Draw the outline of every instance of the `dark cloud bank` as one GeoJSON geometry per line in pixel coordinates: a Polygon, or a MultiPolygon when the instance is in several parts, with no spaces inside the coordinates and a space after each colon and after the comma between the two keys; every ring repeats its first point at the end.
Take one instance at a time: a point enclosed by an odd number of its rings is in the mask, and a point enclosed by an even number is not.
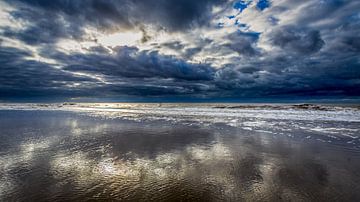
{"type": "MultiPolygon", "coordinates": [[[[224,0],[138,0],[104,1],[26,0],[8,0],[8,4],[15,8],[10,14],[16,20],[26,21],[28,25],[19,30],[1,25],[1,37],[19,40],[26,44],[38,47],[40,56],[57,61],[60,66],[31,59],[33,52],[0,44],[0,99],[49,98],[71,98],[75,97],[141,99],[196,99],[289,98],[293,97],[304,98],[313,96],[347,98],[360,96],[360,47],[359,43],[360,23],[359,4],[354,1],[329,0],[322,6],[316,6],[316,1],[308,6],[292,24],[284,26],[274,26],[268,33],[259,33],[239,31],[228,35],[229,43],[219,45],[237,53],[240,59],[238,63],[232,63],[216,69],[211,63],[188,63],[185,59],[201,51],[202,45],[188,50],[180,42],[163,44],[172,49],[184,50],[185,54],[184,58],[161,54],[155,50],[140,50],[135,47],[120,46],[109,49],[101,46],[94,47],[86,53],[66,53],[56,49],[54,45],[58,40],[67,38],[83,40],[85,26],[94,26],[106,32],[124,29],[133,29],[148,25],[152,25],[157,29],[169,32],[187,32],[194,28],[209,29],[212,16],[211,10],[213,6],[227,7],[235,4],[224,0]],[[275,50],[266,51],[257,46],[262,36],[275,50]],[[331,23],[317,23],[325,19],[326,17],[331,23]]],[[[272,8],[272,4],[262,0],[258,12],[269,12],[273,10],[284,12],[300,2],[290,0],[288,5],[281,8],[272,8]]]]}

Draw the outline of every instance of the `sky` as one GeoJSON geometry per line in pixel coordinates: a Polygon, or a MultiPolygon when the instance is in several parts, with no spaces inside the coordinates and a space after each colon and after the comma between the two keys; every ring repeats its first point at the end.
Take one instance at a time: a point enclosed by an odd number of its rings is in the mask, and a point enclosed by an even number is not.
{"type": "Polygon", "coordinates": [[[129,101],[136,100],[224,100],[314,98],[341,99],[360,98],[360,1],[354,0],[192,0],[0,0],[0,100],[15,100],[28,99],[51,100],[101,99],[129,101]]]}

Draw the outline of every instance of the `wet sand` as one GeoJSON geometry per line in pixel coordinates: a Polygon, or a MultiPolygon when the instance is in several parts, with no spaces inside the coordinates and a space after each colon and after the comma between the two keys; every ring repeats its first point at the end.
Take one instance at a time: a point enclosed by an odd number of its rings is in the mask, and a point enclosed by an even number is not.
{"type": "Polygon", "coordinates": [[[92,114],[67,111],[27,110],[0,110],[0,201],[84,201],[99,200],[132,201],[360,201],[360,158],[358,122],[339,120],[316,120],[258,119],[241,120],[237,122],[226,119],[222,121],[198,121],[191,117],[182,117],[181,122],[164,119],[154,119],[147,115],[141,119],[122,118],[121,113],[96,116],[92,114]]]}

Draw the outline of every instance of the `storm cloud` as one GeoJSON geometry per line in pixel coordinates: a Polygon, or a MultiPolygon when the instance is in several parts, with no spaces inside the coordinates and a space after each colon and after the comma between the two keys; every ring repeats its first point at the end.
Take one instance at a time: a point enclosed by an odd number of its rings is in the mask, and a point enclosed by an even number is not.
{"type": "Polygon", "coordinates": [[[273,32],[271,36],[273,44],[282,48],[289,51],[297,52],[303,54],[309,54],[317,52],[323,47],[324,43],[322,39],[319,31],[315,30],[306,30],[306,28],[302,28],[298,29],[294,27],[283,27],[273,32]]]}
{"type": "Polygon", "coordinates": [[[109,0],[99,0],[79,1],[57,0],[52,1],[42,0],[9,0],[9,4],[18,8],[10,13],[13,18],[30,23],[31,24],[20,31],[16,31],[5,27],[5,35],[9,37],[15,37],[29,44],[40,43],[51,43],[60,38],[70,37],[80,39],[84,32],[84,26],[93,26],[105,32],[112,32],[126,29],[130,29],[144,25],[152,25],[159,29],[164,29],[170,31],[181,31],[192,28],[196,26],[202,26],[207,24],[211,17],[211,7],[226,2],[223,0],[139,0],[134,1],[128,0],[121,0],[117,1],[109,0]]]}
{"type": "Polygon", "coordinates": [[[0,72],[0,93],[2,97],[12,97],[35,96],[43,96],[45,97],[49,95],[54,96],[65,96],[82,95],[85,88],[81,89],[76,88],[72,89],[73,84],[75,87],[78,82],[89,86],[97,84],[95,80],[90,78],[72,74],[63,70],[52,67],[48,64],[29,59],[26,58],[32,55],[31,53],[10,47],[0,47],[0,61],[1,65],[0,72]]]}
{"type": "Polygon", "coordinates": [[[122,0],[118,1],[106,0],[73,1],[61,0],[47,1],[43,0],[11,0],[1,2],[0,17],[0,99],[35,97],[65,97],[115,98],[122,97],[149,99],[176,98],[203,99],[234,98],[278,98],[322,96],[343,98],[360,96],[360,49],[358,33],[360,32],[360,2],[348,0],[304,1],[281,1],[183,0],[122,0]]]}

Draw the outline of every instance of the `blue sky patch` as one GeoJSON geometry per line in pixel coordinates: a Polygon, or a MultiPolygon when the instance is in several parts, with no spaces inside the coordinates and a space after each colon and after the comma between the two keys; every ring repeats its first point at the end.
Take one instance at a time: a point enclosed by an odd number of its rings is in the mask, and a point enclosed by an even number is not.
{"type": "Polygon", "coordinates": [[[259,0],[256,6],[258,9],[262,11],[263,10],[269,7],[270,7],[270,3],[269,0],[259,0]]]}
{"type": "Polygon", "coordinates": [[[236,2],[233,7],[235,9],[239,10],[241,12],[247,8],[249,4],[249,2],[246,2],[242,0],[237,2],[236,2]]]}

